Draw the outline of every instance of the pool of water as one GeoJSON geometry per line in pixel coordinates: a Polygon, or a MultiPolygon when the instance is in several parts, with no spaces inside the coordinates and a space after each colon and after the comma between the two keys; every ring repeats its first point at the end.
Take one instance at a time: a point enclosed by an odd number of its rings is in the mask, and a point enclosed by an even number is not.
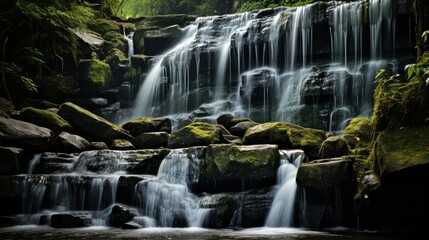
{"type": "Polygon", "coordinates": [[[4,240],[13,239],[53,239],[57,240],[66,239],[144,239],[188,239],[192,240],[237,239],[274,239],[293,240],[297,239],[310,240],[338,240],[342,239],[353,240],[384,240],[407,239],[407,237],[382,233],[370,232],[356,232],[343,229],[335,229],[327,231],[311,231],[302,229],[288,228],[258,228],[239,230],[225,229],[219,230],[215,230],[199,228],[186,228],[182,229],[176,228],[152,228],[132,230],[126,230],[114,228],[102,227],[98,227],[66,229],[58,229],[45,226],[32,226],[23,226],[0,228],[0,239],[4,240]]]}

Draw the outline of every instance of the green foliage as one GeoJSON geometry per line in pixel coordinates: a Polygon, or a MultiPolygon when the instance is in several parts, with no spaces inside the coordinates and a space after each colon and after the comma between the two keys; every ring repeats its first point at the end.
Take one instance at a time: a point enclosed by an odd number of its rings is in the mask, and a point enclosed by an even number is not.
{"type": "Polygon", "coordinates": [[[83,29],[94,17],[94,12],[87,3],[77,0],[61,1],[63,0],[18,0],[5,3],[0,3],[0,29],[4,29],[0,33],[1,54],[0,65],[0,73],[2,78],[2,82],[0,92],[9,94],[9,88],[12,93],[20,93],[10,95],[20,99],[19,95],[29,91],[36,91],[38,84],[42,81],[45,76],[55,75],[57,72],[62,73],[64,64],[63,55],[70,54],[76,58],[77,46],[77,39],[70,29],[83,29]]]}

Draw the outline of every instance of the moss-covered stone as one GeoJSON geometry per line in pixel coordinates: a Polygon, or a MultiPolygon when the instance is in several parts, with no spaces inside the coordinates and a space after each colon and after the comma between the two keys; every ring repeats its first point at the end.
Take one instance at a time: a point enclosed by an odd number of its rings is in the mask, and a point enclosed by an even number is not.
{"type": "Polygon", "coordinates": [[[307,163],[302,164],[298,169],[296,181],[299,186],[313,188],[326,188],[338,186],[352,182],[354,180],[353,165],[351,161],[347,160],[343,160],[340,158],[334,158],[336,159],[318,160],[307,163]]]}
{"type": "Polygon", "coordinates": [[[320,146],[326,138],[326,133],[322,130],[307,128],[284,122],[272,122],[258,125],[247,130],[243,139],[243,144],[249,145],[252,144],[277,144],[282,149],[299,148],[305,151],[308,156],[313,159],[317,157],[320,146]]]}
{"type": "Polygon", "coordinates": [[[131,150],[135,149],[134,145],[131,142],[124,139],[116,139],[112,142],[111,147],[111,149],[116,150],[131,150]]]}
{"type": "Polygon", "coordinates": [[[140,117],[142,118],[137,118],[129,121],[123,124],[122,125],[121,127],[129,131],[131,135],[136,136],[138,136],[144,133],[150,132],[154,132],[163,131],[169,133],[171,132],[171,122],[169,118],[158,118],[140,117]]]}
{"type": "Polygon", "coordinates": [[[197,122],[186,126],[172,133],[169,140],[168,145],[169,148],[181,148],[195,146],[207,146],[214,143],[220,143],[224,142],[223,136],[220,130],[215,126],[207,123],[197,122]]]}
{"type": "Polygon", "coordinates": [[[106,34],[107,32],[114,31],[119,33],[121,29],[120,28],[120,24],[115,21],[107,19],[96,19],[90,24],[89,28],[94,31],[102,35],[106,34]]]}
{"type": "Polygon", "coordinates": [[[374,146],[373,153],[375,160],[375,169],[377,169],[380,176],[382,177],[404,171],[414,168],[422,168],[429,165],[429,126],[422,126],[420,127],[413,127],[397,129],[387,130],[379,134],[374,146]]]}
{"type": "Polygon", "coordinates": [[[279,161],[279,153],[277,145],[264,145],[240,146],[229,144],[213,144],[208,146],[205,159],[204,174],[200,177],[204,187],[204,191],[214,192],[237,191],[242,191],[257,187],[267,186],[275,183],[276,173],[279,161]]]}
{"type": "Polygon", "coordinates": [[[413,77],[410,82],[404,82],[405,80],[400,76],[393,76],[388,79],[383,79],[377,87],[374,94],[374,111],[371,120],[371,124],[374,135],[388,128],[391,129],[418,124],[422,124],[425,120],[426,115],[423,114],[426,110],[428,100],[426,94],[426,88],[423,82],[416,77],[413,77]]]}
{"type": "Polygon", "coordinates": [[[55,133],[58,134],[63,131],[70,132],[73,130],[72,126],[65,120],[57,114],[47,110],[43,110],[30,107],[28,107],[21,110],[20,114],[20,118],[24,121],[32,123],[39,126],[45,127],[51,130],[55,133]]]}
{"type": "Polygon", "coordinates": [[[369,118],[361,117],[359,118],[355,118],[351,120],[349,124],[344,131],[345,136],[346,135],[350,135],[355,137],[358,143],[358,145],[367,145],[368,143],[371,139],[371,127],[369,118]]]}
{"type": "Polygon", "coordinates": [[[330,137],[324,141],[320,147],[319,154],[319,158],[328,158],[339,157],[343,156],[348,155],[350,151],[347,142],[344,138],[336,136],[332,136],[334,137],[330,137]]]}
{"type": "Polygon", "coordinates": [[[104,48],[104,52],[108,52],[112,50],[114,48],[119,49],[121,52],[126,53],[128,52],[128,45],[127,41],[124,36],[120,33],[115,31],[110,31],[103,35],[103,37],[106,41],[104,48]]]}
{"type": "Polygon", "coordinates": [[[133,137],[126,131],[120,127],[72,103],[68,102],[60,106],[58,114],[72,125],[75,131],[80,135],[91,141],[100,141],[105,142],[109,144],[115,139],[122,139],[131,140],[133,137]]]}
{"type": "Polygon", "coordinates": [[[113,77],[110,66],[106,63],[97,59],[86,59],[80,61],[78,68],[79,78],[81,86],[81,90],[84,94],[89,95],[93,95],[99,93],[115,86],[114,78],[113,77]]]}

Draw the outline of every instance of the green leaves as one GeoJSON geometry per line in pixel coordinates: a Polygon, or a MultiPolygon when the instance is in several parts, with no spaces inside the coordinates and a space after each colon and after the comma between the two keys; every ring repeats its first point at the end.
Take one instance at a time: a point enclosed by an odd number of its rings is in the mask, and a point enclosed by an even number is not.
{"type": "Polygon", "coordinates": [[[424,43],[426,43],[428,38],[429,32],[429,30],[425,30],[427,31],[424,31],[421,37],[422,37],[424,43]]]}

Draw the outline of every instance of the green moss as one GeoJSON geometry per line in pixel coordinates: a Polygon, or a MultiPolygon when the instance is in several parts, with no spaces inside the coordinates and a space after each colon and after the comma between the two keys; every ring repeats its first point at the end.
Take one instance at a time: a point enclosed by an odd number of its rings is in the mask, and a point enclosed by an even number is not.
{"type": "Polygon", "coordinates": [[[353,167],[351,161],[343,160],[335,160],[331,161],[314,161],[307,163],[302,164],[298,170],[296,180],[298,185],[303,187],[320,188],[324,188],[338,186],[351,183],[353,180],[353,167]]]}
{"type": "Polygon", "coordinates": [[[170,148],[178,148],[196,146],[206,146],[210,144],[224,142],[223,136],[220,130],[215,126],[207,123],[199,122],[195,122],[180,129],[170,135],[168,146],[170,148]]]}
{"type": "Polygon", "coordinates": [[[79,76],[82,87],[83,92],[90,95],[104,91],[110,88],[115,86],[114,79],[110,67],[107,63],[97,59],[86,59],[81,61],[79,64],[79,76]]]}
{"type": "Polygon", "coordinates": [[[133,138],[127,131],[103,118],[92,113],[82,108],[77,105],[70,102],[66,102],[61,105],[59,109],[58,114],[72,125],[75,131],[80,135],[91,141],[102,141],[110,144],[114,139],[121,139],[132,140],[133,138]]]}
{"type": "Polygon", "coordinates": [[[164,131],[168,133],[171,131],[171,123],[169,119],[167,118],[156,118],[140,117],[142,118],[137,118],[129,121],[123,124],[121,127],[129,131],[133,136],[137,136],[143,133],[152,132],[164,131]]]}
{"type": "Polygon", "coordinates": [[[330,137],[323,142],[320,148],[319,153],[319,157],[322,158],[328,158],[339,157],[343,156],[348,155],[350,151],[347,143],[345,139],[341,137],[333,136],[335,137],[330,137]]]}
{"type": "Polygon", "coordinates": [[[408,168],[421,165],[429,165],[429,126],[416,126],[414,127],[395,129],[388,129],[379,134],[373,149],[372,156],[375,161],[375,167],[380,176],[401,171],[408,168]]]}
{"type": "Polygon", "coordinates": [[[107,19],[97,19],[89,25],[89,27],[90,29],[102,35],[106,34],[108,32],[113,31],[120,32],[120,28],[118,23],[115,21],[107,19]]]}
{"type": "Polygon", "coordinates": [[[403,82],[403,79],[394,76],[389,79],[384,80],[385,82],[379,84],[375,91],[374,98],[375,102],[373,115],[371,119],[371,125],[375,134],[386,129],[391,129],[423,123],[425,119],[425,114],[424,114],[427,102],[425,86],[417,77],[413,77],[410,82],[403,82]]]}
{"type": "Polygon", "coordinates": [[[72,126],[65,120],[57,114],[47,110],[43,110],[30,107],[28,107],[21,110],[20,114],[20,118],[24,121],[32,123],[39,126],[45,127],[51,130],[58,135],[62,131],[72,132],[72,126]]]}

